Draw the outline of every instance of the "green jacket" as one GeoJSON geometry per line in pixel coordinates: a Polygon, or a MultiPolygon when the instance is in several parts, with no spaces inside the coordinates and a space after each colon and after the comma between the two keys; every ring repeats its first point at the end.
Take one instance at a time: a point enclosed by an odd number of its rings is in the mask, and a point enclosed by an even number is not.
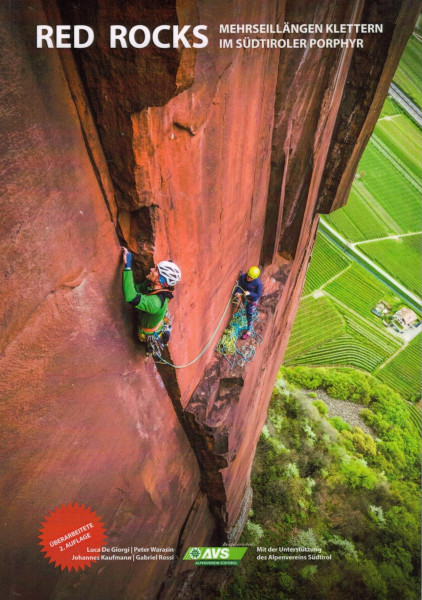
{"type": "MultiPolygon", "coordinates": [[[[141,331],[154,329],[163,319],[165,315],[169,301],[173,296],[170,291],[164,290],[160,294],[148,296],[147,294],[152,290],[150,284],[147,280],[140,284],[135,284],[132,270],[123,270],[123,290],[126,301],[132,304],[138,309],[139,329],[141,331]]],[[[165,323],[162,323],[155,331],[160,331],[165,323]]]]}

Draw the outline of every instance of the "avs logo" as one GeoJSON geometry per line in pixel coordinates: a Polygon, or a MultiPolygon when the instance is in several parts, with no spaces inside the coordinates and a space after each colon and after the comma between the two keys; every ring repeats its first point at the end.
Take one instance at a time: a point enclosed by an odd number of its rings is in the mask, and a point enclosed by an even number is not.
{"type": "Polygon", "coordinates": [[[195,565],[202,566],[237,566],[244,555],[247,549],[246,547],[189,547],[182,560],[195,560],[195,565]]]}
{"type": "Polygon", "coordinates": [[[196,547],[192,547],[194,548],[190,548],[189,553],[189,558],[195,560],[199,559],[201,556],[201,549],[196,547]]]}

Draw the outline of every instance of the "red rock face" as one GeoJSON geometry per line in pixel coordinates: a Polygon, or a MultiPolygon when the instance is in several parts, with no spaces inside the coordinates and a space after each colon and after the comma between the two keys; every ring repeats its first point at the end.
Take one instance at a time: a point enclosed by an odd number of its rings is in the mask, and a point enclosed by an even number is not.
{"type": "Polygon", "coordinates": [[[7,577],[2,579],[1,597],[114,599],[174,598],[189,569],[179,559],[187,546],[237,540],[251,503],[249,472],[271,393],[298,304],[317,225],[317,211],[328,211],[345,201],[359,157],[370,134],[418,10],[418,2],[399,3],[385,16],[381,2],[291,2],[167,2],[153,3],[96,1],[45,2],[46,15],[38,0],[30,7],[2,7],[3,77],[7,84],[1,103],[1,167],[5,189],[1,222],[2,286],[1,418],[4,425],[1,468],[3,529],[2,550],[7,577]],[[69,500],[89,505],[103,518],[112,546],[175,547],[175,562],[99,563],[83,574],[63,574],[45,561],[37,545],[38,528],[48,511],[69,500]],[[132,311],[121,300],[119,243],[125,243],[135,254],[135,273],[139,278],[152,263],[170,257],[182,267],[183,277],[170,308],[175,318],[168,356],[177,366],[192,362],[215,332],[215,339],[201,358],[185,369],[157,368],[134,341],[132,311]],[[218,23],[273,23],[278,22],[385,22],[383,38],[368,36],[363,50],[218,50],[218,23]],[[265,337],[250,365],[234,368],[212,352],[230,315],[217,328],[238,273],[251,264],[263,264],[264,295],[258,329],[265,337]],[[209,46],[200,50],[110,51],[104,40],[109,24],[118,22],[155,24],[208,24],[209,46]],[[96,28],[98,43],[83,51],[34,50],[35,24],[84,23],[96,28]]]}

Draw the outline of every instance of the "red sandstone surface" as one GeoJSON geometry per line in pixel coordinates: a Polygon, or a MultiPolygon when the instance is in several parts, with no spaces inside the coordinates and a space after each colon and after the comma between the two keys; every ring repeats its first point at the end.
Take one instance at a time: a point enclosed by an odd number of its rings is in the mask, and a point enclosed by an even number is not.
{"type": "Polygon", "coordinates": [[[102,600],[175,598],[192,564],[178,560],[187,546],[237,541],[251,504],[250,469],[272,389],[294,319],[317,226],[318,214],[342,205],[418,11],[418,1],[394,2],[388,15],[377,0],[346,2],[217,2],[209,0],[151,3],[98,1],[94,11],[93,2],[37,1],[0,7],[3,38],[0,147],[3,194],[1,229],[2,272],[0,381],[2,436],[1,473],[3,598],[102,600]],[[233,369],[212,351],[229,317],[221,326],[209,350],[190,367],[176,370],[156,365],[135,342],[132,309],[122,302],[120,243],[132,249],[138,278],[156,261],[170,257],[182,267],[183,279],[170,306],[175,319],[168,357],[177,365],[186,364],[198,355],[216,328],[238,273],[251,263],[263,265],[264,292],[258,329],[265,337],[252,363],[233,369]],[[57,505],[76,501],[91,507],[103,518],[111,546],[175,547],[174,562],[99,563],[83,573],[62,573],[43,558],[37,544],[42,518],[57,505]],[[34,31],[36,23],[87,23],[103,34],[110,23],[209,23],[209,46],[200,50],[109,51],[104,36],[84,51],[35,50],[34,31]],[[218,50],[218,23],[274,23],[285,22],[384,22],[383,36],[366,36],[363,50],[218,50]]]}

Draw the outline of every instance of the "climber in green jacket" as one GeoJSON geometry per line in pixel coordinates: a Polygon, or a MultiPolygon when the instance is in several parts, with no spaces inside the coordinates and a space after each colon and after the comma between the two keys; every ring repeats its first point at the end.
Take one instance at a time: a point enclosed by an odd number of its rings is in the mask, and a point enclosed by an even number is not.
{"type": "Polygon", "coordinates": [[[163,349],[169,341],[171,326],[167,310],[169,302],[173,297],[174,286],[181,280],[181,272],[179,267],[171,261],[161,261],[151,269],[144,282],[137,285],[134,281],[132,269],[132,254],[126,248],[122,248],[125,267],[123,273],[123,290],[126,301],[134,306],[138,311],[138,338],[147,344],[147,355],[151,354],[160,356],[163,349]]]}

